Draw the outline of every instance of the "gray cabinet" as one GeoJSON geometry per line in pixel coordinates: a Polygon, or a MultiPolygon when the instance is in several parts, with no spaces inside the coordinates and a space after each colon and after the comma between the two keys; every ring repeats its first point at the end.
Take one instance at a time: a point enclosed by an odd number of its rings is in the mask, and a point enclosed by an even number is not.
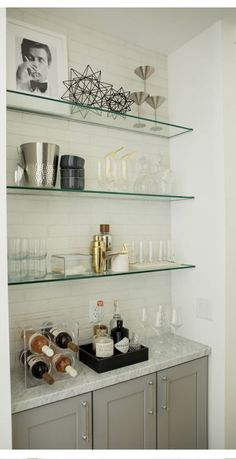
{"type": "Polygon", "coordinates": [[[205,357],[158,372],[157,377],[157,385],[158,389],[157,394],[157,445],[158,449],[207,449],[207,357],[205,357]]]}
{"type": "Polygon", "coordinates": [[[155,373],[103,388],[90,393],[46,405],[19,413],[13,415],[13,449],[88,449],[122,449],[207,449],[207,356],[199,359],[175,366],[155,373]],[[92,403],[93,405],[93,419],[92,416],[92,403]]]}
{"type": "Polygon", "coordinates": [[[145,376],[98,390],[93,393],[93,427],[94,449],[156,449],[156,373],[147,376],[145,376]]]}
{"type": "Polygon", "coordinates": [[[16,449],[92,449],[92,427],[91,404],[91,393],[83,395],[35,408],[19,413],[13,415],[13,448],[16,449]]]}

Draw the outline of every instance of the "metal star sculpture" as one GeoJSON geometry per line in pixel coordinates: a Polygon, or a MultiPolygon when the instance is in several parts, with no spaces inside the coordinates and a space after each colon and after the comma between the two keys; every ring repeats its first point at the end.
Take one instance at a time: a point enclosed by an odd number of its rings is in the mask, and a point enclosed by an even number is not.
{"type": "Polygon", "coordinates": [[[63,94],[61,98],[72,101],[77,104],[89,106],[96,106],[101,107],[105,104],[103,102],[105,97],[108,92],[112,87],[110,84],[101,82],[101,71],[93,72],[92,68],[88,65],[85,69],[83,73],[81,73],[72,68],[70,72],[71,76],[70,80],[63,81],[64,85],[67,87],[67,91],[63,94]]]}
{"type": "Polygon", "coordinates": [[[94,72],[88,64],[82,74],[73,68],[70,69],[70,79],[63,82],[67,89],[65,93],[61,97],[61,99],[68,100],[73,103],[72,112],[81,111],[82,116],[86,117],[89,110],[85,113],[78,109],[78,106],[105,108],[117,113],[124,113],[131,110],[130,107],[133,102],[130,98],[130,92],[125,92],[122,87],[118,90],[113,89],[113,85],[101,81],[101,71],[94,72]]]}
{"type": "Polygon", "coordinates": [[[129,91],[125,92],[123,88],[121,87],[120,89],[116,90],[112,88],[106,98],[106,104],[108,109],[114,112],[120,113],[124,113],[131,110],[131,106],[134,102],[131,100],[129,91]]]}

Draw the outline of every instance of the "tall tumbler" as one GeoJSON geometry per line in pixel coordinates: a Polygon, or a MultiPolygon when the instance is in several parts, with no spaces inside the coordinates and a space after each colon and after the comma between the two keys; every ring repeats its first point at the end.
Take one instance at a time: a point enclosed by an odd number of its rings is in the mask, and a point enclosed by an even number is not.
{"type": "Polygon", "coordinates": [[[9,281],[18,281],[24,279],[28,276],[28,240],[24,238],[13,238],[9,237],[8,240],[8,275],[9,281]]]}
{"type": "Polygon", "coordinates": [[[30,239],[29,242],[28,268],[30,278],[34,278],[36,279],[45,277],[47,273],[47,250],[46,243],[45,239],[30,239]]]}

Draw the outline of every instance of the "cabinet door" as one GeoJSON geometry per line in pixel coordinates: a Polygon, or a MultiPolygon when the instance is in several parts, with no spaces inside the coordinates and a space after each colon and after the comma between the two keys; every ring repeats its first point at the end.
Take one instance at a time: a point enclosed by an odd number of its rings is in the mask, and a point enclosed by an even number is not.
{"type": "Polygon", "coordinates": [[[199,359],[158,372],[157,381],[158,392],[157,393],[158,404],[157,413],[157,445],[158,449],[207,449],[207,357],[199,359]]]}
{"type": "Polygon", "coordinates": [[[156,449],[156,373],[149,375],[98,390],[93,393],[93,421],[94,419],[93,429],[94,449],[156,449]]]}
{"type": "Polygon", "coordinates": [[[84,395],[53,403],[19,413],[13,415],[13,449],[92,449],[92,430],[91,407],[91,392],[84,395]]]}

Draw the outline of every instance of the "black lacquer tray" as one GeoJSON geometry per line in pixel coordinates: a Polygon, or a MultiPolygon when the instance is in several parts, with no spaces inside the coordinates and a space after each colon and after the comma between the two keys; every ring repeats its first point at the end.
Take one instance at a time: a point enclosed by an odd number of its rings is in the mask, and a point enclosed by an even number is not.
{"type": "Polygon", "coordinates": [[[96,357],[92,350],[92,343],[80,346],[79,356],[79,360],[91,368],[98,373],[100,373],[116,369],[144,361],[148,359],[148,353],[149,349],[141,344],[141,349],[129,351],[125,354],[121,353],[118,353],[110,357],[100,358],[96,357]]]}

